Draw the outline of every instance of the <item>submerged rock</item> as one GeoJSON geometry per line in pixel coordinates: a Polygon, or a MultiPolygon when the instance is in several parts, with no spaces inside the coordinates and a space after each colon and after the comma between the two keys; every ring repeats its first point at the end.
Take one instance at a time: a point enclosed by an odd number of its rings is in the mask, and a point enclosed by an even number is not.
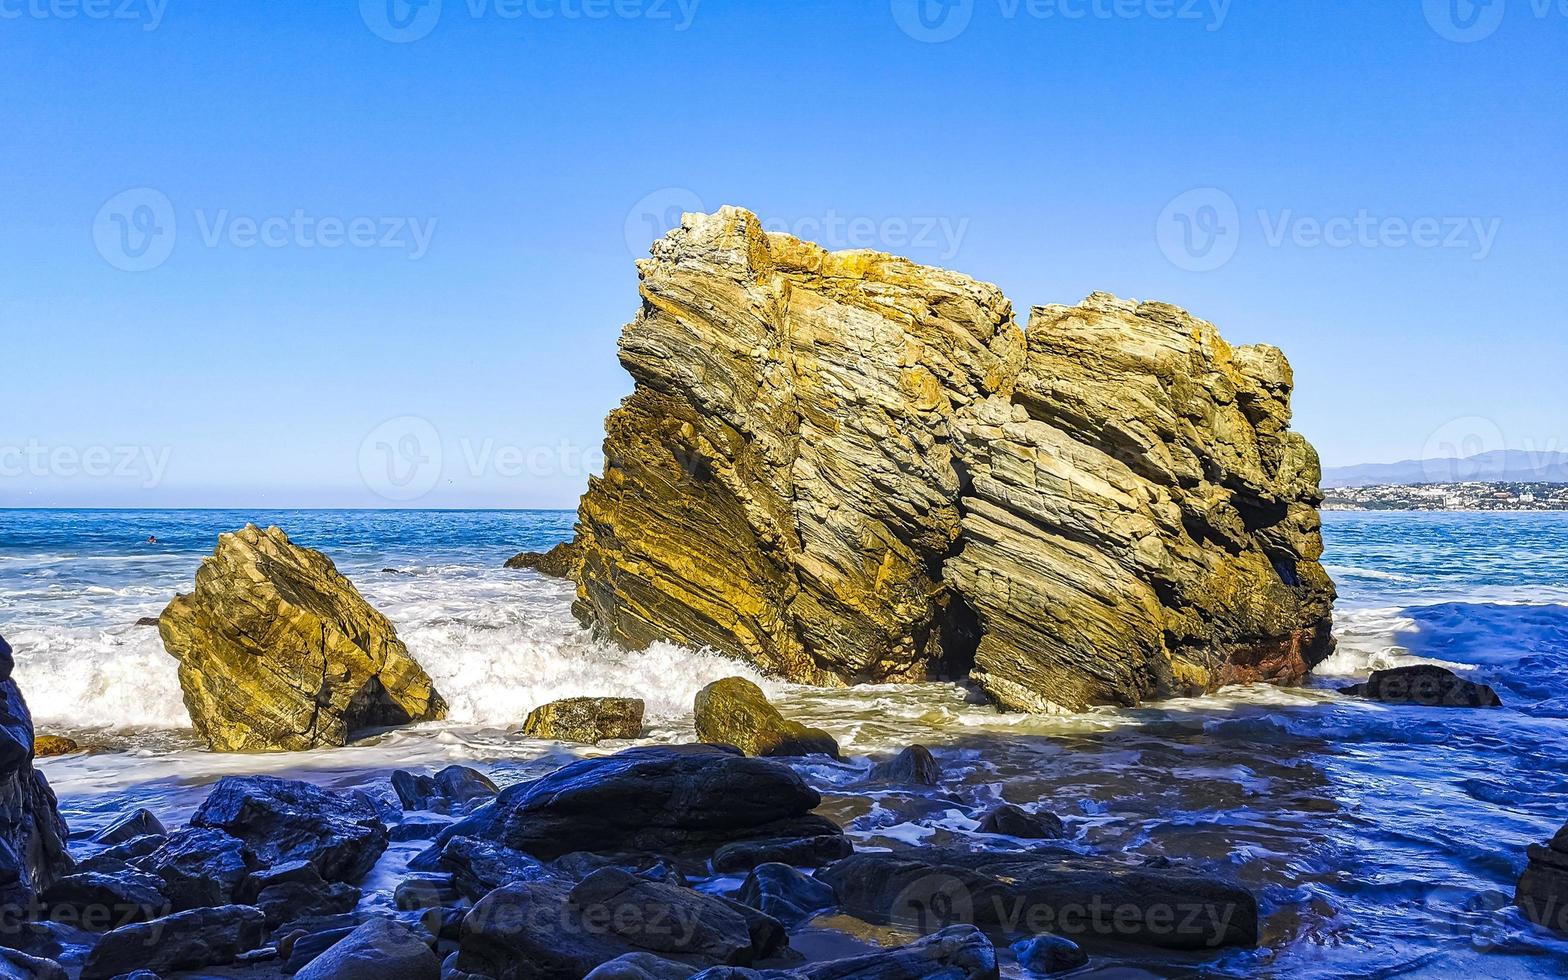
{"type": "MultiPolygon", "coordinates": [[[[12,648],[0,637],[0,910],[27,909],[39,894],[72,868],[73,862],[66,848],[68,829],[58,810],[57,800],[44,775],[34,768],[34,731],[31,714],[12,674],[14,666],[12,648]]],[[[14,916],[6,915],[7,925],[14,916]]]]}
{"type": "Polygon", "coordinates": [[[573,578],[579,559],[579,550],[575,541],[558,544],[545,553],[533,552],[523,552],[506,561],[504,568],[520,570],[531,569],[547,576],[561,578],[573,578]]]}
{"type": "Polygon", "coordinates": [[[999,289],[968,277],[868,251],[831,253],[783,234],[766,233],[751,213],[727,207],[712,215],[689,215],[640,262],[642,309],[620,338],[621,359],[637,386],[606,422],[604,477],[593,479],[579,509],[578,616],[633,648],[661,639],[730,653],[793,681],[822,684],[905,681],[969,671],[996,701],[1013,708],[1123,704],[1254,680],[1294,683],[1329,652],[1332,585],[1322,568],[1317,455],[1288,428],[1291,369],[1273,347],[1229,348],[1211,325],[1164,304],[1127,302],[1097,293],[1080,306],[1036,309],[1027,343],[999,289]]]}
{"type": "Polygon", "coordinates": [[[635,739],[642,735],[645,706],[643,699],[608,697],[580,697],[554,701],[534,709],[525,720],[522,731],[532,737],[588,744],[610,739],[635,739]]]}
{"type": "Polygon", "coordinates": [[[975,853],[943,849],[921,849],[886,853],[859,853],[819,873],[819,877],[835,888],[844,912],[874,923],[894,924],[926,931],[954,924],[971,924],[999,939],[1046,931],[1089,944],[1110,941],[1174,949],[1211,949],[1223,946],[1256,946],[1259,927],[1258,905],[1251,892],[1222,879],[1185,871],[1133,869],[1101,859],[1073,858],[1057,854],[975,853]]]}
{"type": "Polygon", "coordinates": [[[734,746],[749,756],[801,756],[820,754],[836,759],[840,756],[837,741],[825,731],[785,719],[767,699],[760,687],[740,677],[731,677],[709,684],[696,695],[694,705],[695,728],[699,741],[711,744],[734,746]]]}
{"type": "Polygon", "coordinates": [[[1528,847],[1528,864],[1517,885],[1514,903],[1530,921],[1564,934],[1568,934],[1568,825],[1565,825],[1548,843],[1528,847]]]}
{"type": "Polygon", "coordinates": [[[323,553],[293,545],[280,529],[251,527],[221,536],[216,550],[197,571],[195,592],[175,598],[161,616],[159,630],[166,648],[180,662],[179,679],[193,725],[215,751],[297,750],[345,744],[351,735],[364,729],[441,719],[447,708],[427,674],[409,655],[390,622],[369,605],[323,553]]]}
{"type": "Polygon", "coordinates": [[[1057,839],[1066,836],[1064,824],[1060,817],[1048,811],[1032,812],[1016,805],[1003,803],[987,811],[981,816],[978,829],[980,833],[1001,835],[1024,839],[1057,839]]]}
{"type": "Polygon", "coordinates": [[[1367,682],[1342,688],[1341,693],[1389,703],[1436,707],[1469,707],[1473,708],[1502,707],[1502,701],[1491,687],[1466,680],[1447,668],[1434,665],[1419,664],[1374,671],[1367,682]]]}
{"type": "Polygon", "coordinates": [[[822,799],[791,767],[771,760],[746,758],[734,749],[708,745],[637,747],[613,755],[576,761],[535,781],[509,786],[495,801],[454,825],[434,848],[436,855],[449,839],[471,836],[549,861],[577,851],[605,854],[652,853],[705,861],[718,848],[733,842],[843,835],[836,823],[812,813],[822,799]]]}
{"type": "Polygon", "coordinates": [[[870,778],[908,785],[937,786],[943,777],[940,765],[926,746],[915,744],[903,750],[893,758],[874,767],[870,778]]]}
{"type": "Polygon", "coordinates": [[[45,758],[69,754],[80,751],[81,747],[77,741],[69,737],[53,735],[36,735],[34,741],[34,758],[45,758]]]}
{"type": "Polygon", "coordinates": [[[389,845],[388,832],[371,800],[360,792],[334,793],[309,783],[268,776],[235,776],[222,779],[191,819],[192,827],[222,830],[244,842],[266,866],[292,860],[309,860],[325,880],[351,882],[361,880],[389,845]]]}
{"type": "Polygon", "coordinates": [[[161,973],[233,964],[240,955],[261,945],[265,932],[265,915],[258,909],[246,906],[230,905],[182,912],[159,919],[120,927],[104,935],[89,953],[81,973],[82,980],[106,980],[139,968],[161,973]]]}

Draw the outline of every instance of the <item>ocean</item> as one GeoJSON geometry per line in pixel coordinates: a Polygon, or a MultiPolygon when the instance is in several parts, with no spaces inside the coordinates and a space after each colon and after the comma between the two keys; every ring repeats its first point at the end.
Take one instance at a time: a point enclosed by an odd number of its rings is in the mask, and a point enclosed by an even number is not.
{"type": "MultiPolygon", "coordinates": [[[[1232,874],[1261,897],[1265,939],[1257,950],[1180,954],[1135,949],[1096,958],[1084,975],[1390,977],[1568,975],[1568,943],[1528,924],[1508,905],[1529,844],[1549,838],[1568,818],[1568,514],[1326,513],[1326,563],[1342,594],[1336,615],[1339,650],[1302,690],[1252,686],[1143,707],[1033,716],[998,713],[960,684],[929,684],[816,691],[770,681],[721,656],[660,644],[633,654],[595,640],[570,617],[570,584],[500,567],[516,551],[544,549],[571,536],[571,511],[0,511],[0,631],[16,650],[16,675],[42,732],[70,735],[96,751],[41,762],[76,837],[97,829],[131,806],[147,806],[170,823],[186,820],[216,778],[234,772],[273,772],[387,796],[390,771],[467,762],[504,784],[541,774],[576,756],[613,751],[541,743],[513,734],[532,706],[572,695],[631,695],[647,700],[650,742],[691,740],[691,698],[707,682],[736,673],[759,681],[787,714],[830,730],[846,748],[846,763],[797,763],[860,846],[960,843],[976,828],[975,815],[994,801],[1043,802],[1067,822],[1076,849],[1165,859],[1232,874]],[[344,749],[268,756],[221,756],[203,750],[191,734],[175,670],[154,629],[136,624],[185,590],[219,534],[249,522],[282,526],[296,542],[323,550],[395,626],[451,705],[448,721],[378,735],[344,749]],[[1506,707],[1492,711],[1383,706],[1336,693],[1375,667],[1439,662],[1498,689],[1506,707]],[[932,747],[945,772],[941,786],[919,792],[863,786],[871,763],[915,741],[932,747]]],[[[419,844],[395,844],[373,874],[366,903],[388,903],[387,889],[419,844]]]]}

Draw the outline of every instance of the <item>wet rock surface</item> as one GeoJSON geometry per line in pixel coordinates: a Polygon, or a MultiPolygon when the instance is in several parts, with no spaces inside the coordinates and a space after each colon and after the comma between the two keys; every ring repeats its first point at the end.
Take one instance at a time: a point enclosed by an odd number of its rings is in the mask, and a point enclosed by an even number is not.
{"type": "Polygon", "coordinates": [[[507,560],[504,567],[519,570],[533,570],[543,575],[559,578],[573,578],[579,561],[579,549],[574,542],[564,542],[543,553],[535,552],[523,552],[507,560]]]}
{"type": "Polygon", "coordinates": [[[73,862],[66,847],[69,832],[59,812],[57,800],[44,775],[34,768],[34,731],[31,713],[12,674],[14,663],[12,648],[0,637],[0,907],[7,909],[25,908],[44,890],[72,868],[73,862]]]}
{"type": "Polygon", "coordinates": [[[522,729],[524,733],[533,737],[588,744],[611,739],[634,739],[642,736],[645,705],[642,699],[610,697],[579,697],[550,702],[533,710],[526,719],[522,729]]]}
{"type": "Polygon", "coordinates": [[[311,862],[325,880],[353,882],[363,878],[388,845],[388,833],[373,803],[362,793],[333,793],[309,783],[266,776],[224,777],[191,819],[192,827],[222,830],[246,843],[266,866],[299,858],[311,862]]]}
{"type": "Polygon", "coordinates": [[[784,718],[756,684],[739,677],[732,677],[713,682],[698,692],[694,701],[695,726],[698,740],[712,744],[733,746],[750,756],[802,756],[820,754],[839,759],[839,746],[829,733],[784,718]]]}
{"type": "Polygon", "coordinates": [[[1530,921],[1568,936],[1568,825],[1565,825],[1549,842],[1529,846],[1528,851],[1528,864],[1517,885],[1513,902],[1530,921]]]}
{"type": "Polygon", "coordinates": [[[478,804],[494,798],[500,791],[490,778],[470,767],[455,765],[443,768],[432,776],[402,770],[394,771],[391,781],[394,792],[405,811],[429,811],[446,814],[464,812],[478,804]]]}
{"type": "Polygon", "coordinates": [[[180,661],[179,680],[194,727],[218,751],[298,750],[343,744],[363,729],[441,719],[447,708],[425,671],[411,658],[389,620],[370,606],[324,554],[292,544],[280,529],[249,527],[220,537],[216,550],[197,571],[195,591],[175,598],[160,617],[159,631],[167,651],[180,661]]]}
{"type": "Polygon", "coordinates": [[[929,932],[936,926],[970,923],[997,939],[1048,931],[1085,944],[1111,941],[1173,949],[1204,949],[1257,945],[1259,925],[1258,904],[1250,892],[1225,880],[1188,871],[1132,868],[1102,859],[1085,859],[1052,854],[966,852],[948,849],[928,848],[887,853],[859,853],[821,872],[819,877],[836,889],[843,910],[868,921],[896,924],[929,932]]]}
{"type": "Polygon", "coordinates": [[[1491,687],[1464,679],[1449,669],[1434,665],[1419,664],[1373,671],[1368,681],[1342,688],[1341,693],[1387,703],[1418,706],[1484,708],[1502,706],[1502,701],[1491,687]]]}
{"type": "Polygon", "coordinates": [[[261,945],[265,934],[265,918],[261,910],[248,906],[230,905],[182,912],[161,919],[124,926],[104,935],[89,953],[81,973],[82,980],[106,980],[140,968],[162,973],[232,964],[240,955],[261,945]]]}

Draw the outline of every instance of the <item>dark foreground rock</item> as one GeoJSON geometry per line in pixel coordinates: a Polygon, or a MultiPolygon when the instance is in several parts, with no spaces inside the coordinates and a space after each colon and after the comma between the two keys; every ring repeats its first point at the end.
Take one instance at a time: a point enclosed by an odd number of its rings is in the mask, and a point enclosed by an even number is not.
{"type": "Polygon", "coordinates": [[[150,853],[130,859],[134,866],[160,878],[163,883],[161,889],[178,911],[234,904],[241,885],[261,864],[253,851],[241,840],[222,830],[205,828],[185,828],[171,834],[150,853]]]}
{"type": "Polygon", "coordinates": [[[561,578],[574,578],[578,560],[578,550],[575,542],[563,542],[553,547],[547,552],[523,552],[506,561],[505,568],[524,570],[530,569],[547,576],[561,578]]]}
{"type": "Polygon", "coordinates": [[[89,953],[81,973],[82,980],[106,980],[141,968],[162,973],[178,970],[193,970],[233,963],[239,955],[260,946],[265,936],[265,918],[260,909],[246,906],[230,905],[182,912],[156,920],[124,926],[104,935],[89,953]]]}
{"type": "Polygon", "coordinates": [[[154,813],[144,808],[140,808],[115,821],[92,836],[92,842],[108,847],[124,843],[138,837],[167,834],[167,829],[154,813]]]}
{"type": "Polygon", "coordinates": [[[427,943],[406,926],[394,920],[377,917],[359,927],[313,960],[295,974],[296,980],[439,980],[441,962],[427,943]]]}
{"type": "Polygon", "coordinates": [[[68,831],[58,809],[56,797],[42,773],[34,768],[34,731],[31,714],[19,688],[11,676],[14,664],[11,647],[0,637],[0,936],[14,924],[11,910],[28,908],[37,895],[72,868],[73,862],[66,849],[68,831]]]}
{"type": "Polygon", "coordinates": [[[195,730],[217,751],[299,750],[345,744],[351,735],[364,729],[441,719],[447,708],[425,671],[411,657],[388,619],[371,607],[323,553],[293,545],[280,529],[249,527],[220,537],[216,550],[198,569],[194,592],[176,597],[160,617],[159,630],[167,651],[180,662],[179,679],[195,730]]]}
{"type": "Polygon", "coordinates": [[[35,957],[19,951],[0,947],[0,980],[69,980],[69,973],[57,962],[50,959],[35,957]]]}
{"type": "Polygon", "coordinates": [[[823,754],[835,759],[839,758],[839,745],[827,732],[784,718],[756,684],[739,677],[731,677],[709,684],[696,695],[694,706],[696,734],[700,742],[734,746],[749,756],[800,756],[823,754]]]}
{"type": "Polygon", "coordinates": [[[973,927],[960,925],[904,946],[844,959],[817,963],[794,969],[771,969],[758,971],[737,967],[716,967],[701,971],[686,965],[644,953],[628,954],[595,969],[586,980],[769,980],[979,980],[995,980],[999,975],[995,949],[986,937],[973,927]]]}
{"type": "Polygon", "coordinates": [[[433,776],[398,770],[392,774],[391,783],[395,793],[405,811],[430,811],[442,813],[465,812],[480,802],[494,798],[500,790],[489,777],[472,768],[458,765],[444,767],[433,776]]]}
{"type": "Polygon", "coordinates": [[[1182,871],[1132,869],[1101,860],[1038,854],[974,853],[938,849],[856,854],[818,874],[837,890],[842,910],[870,922],[896,924],[926,932],[952,924],[969,923],[999,939],[1049,932],[1083,943],[1114,941],[1174,949],[1207,949],[1225,946],[1256,946],[1259,926],[1257,901],[1248,890],[1220,879],[1182,871]]]}
{"type": "Polygon", "coordinates": [[[1502,706],[1501,700],[1491,687],[1466,680],[1448,669],[1435,665],[1420,664],[1374,671],[1367,682],[1342,688],[1341,693],[1389,703],[1435,707],[1456,707],[1481,708],[1502,706]]]}
{"type": "Polygon", "coordinates": [[[680,887],[653,882],[613,869],[604,869],[575,886],[559,879],[510,885],[490,893],[464,919],[455,970],[506,980],[578,980],[598,967],[625,954],[643,952],[692,966],[748,965],[783,948],[788,943],[783,926],[771,918],[733,902],[680,887]]]}
{"type": "Polygon", "coordinates": [[[1021,968],[1033,974],[1048,975],[1075,969],[1087,963],[1089,957],[1076,943],[1062,937],[1047,934],[1019,941],[1011,947],[1021,968]]]}
{"type": "Polygon", "coordinates": [[[643,699],[607,697],[581,697],[554,701],[536,708],[527,716],[522,729],[523,733],[537,738],[591,744],[610,739],[635,739],[642,735],[645,706],[643,699]]]}
{"type": "Polygon", "coordinates": [[[224,777],[191,819],[192,827],[223,830],[247,844],[265,865],[296,859],[311,861],[325,880],[355,882],[363,878],[389,844],[388,833],[372,801],[361,792],[331,792],[309,783],[268,776],[224,777]]]}
{"type": "Polygon", "coordinates": [[[82,872],[63,876],[43,892],[43,902],[50,920],[70,923],[89,931],[105,931],[124,925],[158,918],[172,912],[171,903],[163,893],[161,879],[152,875],[135,872],[113,875],[91,872],[82,872]]]}
{"type": "Polygon", "coordinates": [[[779,863],[796,867],[821,867],[848,856],[854,852],[852,842],[843,835],[837,833],[804,838],[745,841],[725,845],[716,851],[712,859],[713,870],[720,873],[748,871],[762,864],[779,863]]]}
{"type": "Polygon", "coordinates": [[[788,766],[768,759],[745,758],[736,749],[707,745],[633,748],[613,755],[574,762],[538,780],[509,787],[496,800],[455,824],[435,847],[436,852],[450,837],[470,836],[549,861],[575,851],[602,853],[651,853],[704,861],[726,843],[842,835],[841,829],[829,819],[813,814],[822,797],[788,766]]]}
{"type": "Polygon", "coordinates": [[[1564,934],[1568,934],[1568,825],[1565,825],[1549,842],[1528,847],[1528,864],[1517,885],[1514,903],[1530,921],[1564,934]]]}

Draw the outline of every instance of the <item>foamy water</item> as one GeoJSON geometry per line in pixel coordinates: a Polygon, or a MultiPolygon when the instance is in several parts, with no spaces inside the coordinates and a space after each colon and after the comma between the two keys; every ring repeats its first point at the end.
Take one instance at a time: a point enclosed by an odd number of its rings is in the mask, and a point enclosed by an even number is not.
{"type": "MultiPolygon", "coordinates": [[[[825,809],[867,845],[968,840],[980,809],[1000,799],[1050,809],[1066,818],[1079,850],[1178,859],[1235,875],[1260,895],[1266,922],[1263,949],[1186,957],[1182,963],[1215,975],[1509,976],[1568,975],[1568,945],[1525,923],[1507,904],[1528,843],[1547,838],[1568,814],[1568,515],[1328,515],[1328,562],[1343,595],[1336,619],[1339,649],[1304,690],[1252,686],[1147,707],[1037,716],[998,713],[962,686],[943,684],[816,690],[763,682],[786,712],[831,730],[849,750],[848,762],[802,761],[797,767],[826,794],[825,809]],[[1508,706],[1495,712],[1404,708],[1361,702],[1336,692],[1375,667],[1438,662],[1496,687],[1508,706]],[[871,762],[914,741],[932,746],[946,773],[939,789],[915,792],[866,783],[871,762]]],[[[570,513],[66,513],[0,512],[0,629],[17,650],[17,675],[43,730],[73,733],[106,751],[44,762],[74,830],[92,830],[129,806],[147,805],[170,821],[184,820],[223,773],[271,771],[387,796],[390,770],[470,762],[505,783],[536,776],[575,756],[623,747],[571,748],[514,734],[529,708],[564,695],[629,695],[647,699],[651,741],[691,739],[691,696],[713,678],[753,672],[724,658],[660,644],[636,654],[596,641],[571,618],[567,584],[499,566],[514,551],[544,548],[570,535],[570,513]],[[298,542],[323,549],[392,622],[452,705],[449,722],[388,733],[344,749],[258,757],[213,755],[192,744],[174,667],[153,629],[133,625],[185,589],[218,533],[252,520],[282,525],[298,542]]],[[[1132,954],[1095,963],[1169,975],[1173,957],[1132,954]]],[[[389,886],[410,848],[393,848],[373,880],[389,886]]]]}

